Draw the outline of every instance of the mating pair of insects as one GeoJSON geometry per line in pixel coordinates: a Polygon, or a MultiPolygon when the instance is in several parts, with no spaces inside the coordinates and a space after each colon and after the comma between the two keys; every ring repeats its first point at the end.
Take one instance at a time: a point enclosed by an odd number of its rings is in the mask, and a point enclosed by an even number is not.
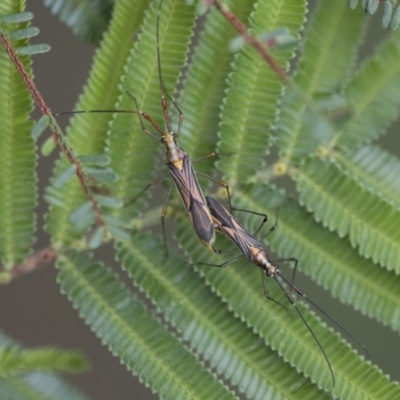
{"type": "MultiPolygon", "coordinates": [[[[229,206],[229,211],[216,200],[209,196],[204,196],[189,156],[178,144],[178,138],[181,131],[183,120],[183,114],[179,107],[166,92],[162,77],[159,41],[159,28],[162,0],[161,0],[158,12],[156,32],[156,37],[158,74],[161,93],[161,104],[165,122],[166,130],[162,129],[149,114],[140,110],[136,98],[128,92],[135,104],[137,110],[120,110],[111,112],[122,112],[138,114],[143,132],[159,142],[159,140],[144,124],[145,119],[161,136],[161,143],[166,147],[166,164],[177,188],[186,210],[190,218],[195,232],[200,240],[209,250],[220,253],[214,246],[216,230],[220,232],[229,238],[236,246],[242,254],[230,260],[218,265],[212,264],[202,264],[224,267],[244,256],[253,264],[261,269],[264,293],[267,298],[273,300],[269,295],[266,282],[267,277],[272,278],[283,292],[305,325],[320,349],[328,365],[334,386],[335,384],[334,373],[328,358],[321,344],[302,314],[291,295],[291,291],[302,297],[329,319],[360,345],[365,349],[363,345],[341,325],[331,317],[282,274],[278,264],[272,261],[264,245],[255,238],[267,221],[267,215],[247,210],[243,210],[263,217],[259,227],[254,234],[249,233],[245,228],[232,214],[231,198],[228,185],[210,177],[214,181],[225,187],[228,196],[229,206]],[[179,112],[179,119],[176,133],[172,131],[168,110],[167,97],[179,112]]],[[[168,204],[168,200],[163,208],[161,218],[165,246],[167,242],[164,220],[168,204]]],[[[136,197],[128,203],[132,203],[150,187],[161,181],[164,177],[151,181],[136,197]]],[[[277,260],[277,262],[289,261],[294,263],[294,268],[297,268],[297,259],[293,257],[277,260]]],[[[273,232],[276,227],[276,223],[267,233],[273,232]]],[[[213,157],[213,153],[203,158],[213,157]]],[[[101,112],[101,110],[96,110],[88,112],[101,112]]]]}

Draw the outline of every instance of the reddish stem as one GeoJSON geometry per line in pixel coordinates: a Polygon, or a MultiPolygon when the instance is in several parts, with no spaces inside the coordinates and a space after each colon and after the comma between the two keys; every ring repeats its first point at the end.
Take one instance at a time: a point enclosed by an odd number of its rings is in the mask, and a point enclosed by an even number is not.
{"type": "Polygon", "coordinates": [[[276,60],[272,56],[267,50],[265,46],[258,40],[248,33],[246,27],[237,16],[224,5],[221,1],[217,0],[212,0],[212,2],[215,6],[221,13],[234,27],[241,35],[245,42],[251,45],[264,59],[276,73],[285,84],[287,81],[287,77],[285,72],[276,60]]]}
{"type": "Polygon", "coordinates": [[[37,105],[43,114],[49,117],[50,121],[49,126],[52,132],[54,140],[60,147],[68,159],[70,163],[76,167],[76,173],[82,187],[85,195],[91,203],[96,216],[96,225],[104,225],[101,215],[101,211],[96,201],[89,190],[86,177],[82,167],[77,159],[67,145],[60,134],[61,130],[54,119],[50,108],[48,107],[33,81],[27,72],[25,68],[7,36],[0,32],[0,40],[10,59],[19,73],[37,105]]]}
{"type": "Polygon", "coordinates": [[[46,264],[55,260],[57,256],[56,252],[51,248],[47,248],[31,255],[26,259],[24,263],[14,266],[11,271],[13,279],[14,278],[24,275],[44,266],[46,264]]]}

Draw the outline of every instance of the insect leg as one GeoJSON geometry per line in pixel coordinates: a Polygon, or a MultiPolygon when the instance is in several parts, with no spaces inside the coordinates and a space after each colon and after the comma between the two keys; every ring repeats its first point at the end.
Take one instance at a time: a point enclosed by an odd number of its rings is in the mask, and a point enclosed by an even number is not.
{"type": "Polygon", "coordinates": [[[214,267],[223,268],[235,262],[242,257],[244,256],[242,254],[232,259],[227,261],[221,264],[217,264],[205,263],[199,262],[195,264],[199,265],[212,266],[214,267]]]}
{"type": "Polygon", "coordinates": [[[173,186],[173,182],[169,187],[164,205],[162,209],[161,218],[163,234],[165,249],[165,257],[168,258],[169,256],[168,245],[166,232],[165,225],[165,218],[167,211],[168,206],[171,192],[173,186]]]}

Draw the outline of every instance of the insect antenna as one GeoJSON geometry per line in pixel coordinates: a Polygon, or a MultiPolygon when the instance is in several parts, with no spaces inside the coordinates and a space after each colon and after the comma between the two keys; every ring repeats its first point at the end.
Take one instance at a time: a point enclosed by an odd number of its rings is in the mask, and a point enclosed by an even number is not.
{"type": "Polygon", "coordinates": [[[121,110],[113,109],[115,110],[107,109],[100,109],[96,110],[83,110],[71,111],[56,113],[51,114],[56,117],[57,116],[67,115],[74,114],[95,113],[121,113],[138,114],[138,112],[134,110],[121,110]]]}
{"type": "Polygon", "coordinates": [[[315,308],[322,314],[335,324],[338,327],[349,337],[354,341],[361,347],[362,347],[364,351],[367,358],[369,358],[369,352],[367,348],[353,335],[338,322],[319,306],[313,301],[308,297],[299,289],[289,281],[286,278],[278,269],[277,273],[286,283],[290,288],[294,290],[297,294],[301,296],[315,308]]]}
{"type": "MultiPolygon", "coordinates": [[[[290,286],[290,284],[280,272],[278,269],[277,275],[270,275],[275,281],[286,296],[295,309],[297,313],[312,336],[320,349],[325,359],[330,371],[333,383],[333,389],[335,386],[336,382],[332,367],[327,355],[320,342],[308,323],[295,303],[293,299],[279,280],[277,276],[281,278],[290,286]]],[[[309,300],[306,296],[305,299],[309,300]]]]}
{"type": "Polygon", "coordinates": [[[157,63],[161,94],[161,98],[162,106],[164,111],[164,115],[166,126],[168,132],[172,132],[172,131],[168,114],[168,110],[167,103],[165,97],[169,99],[173,105],[177,110],[179,114],[178,128],[177,135],[179,137],[181,129],[183,122],[184,115],[182,111],[172,97],[168,92],[165,86],[164,81],[162,75],[161,58],[160,45],[160,37],[159,32],[161,12],[163,0],[161,0],[159,5],[156,26],[156,41],[157,59],[157,63]]]}

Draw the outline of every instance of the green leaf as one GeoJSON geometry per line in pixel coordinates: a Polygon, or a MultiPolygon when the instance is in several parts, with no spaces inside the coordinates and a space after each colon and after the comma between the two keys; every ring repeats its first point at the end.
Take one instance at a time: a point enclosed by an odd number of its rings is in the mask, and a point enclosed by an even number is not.
{"type": "Polygon", "coordinates": [[[76,173],[76,169],[75,165],[72,165],[69,167],[60,175],[53,181],[53,184],[54,188],[58,189],[60,188],[72,178],[76,173]]]}
{"type": "Polygon", "coordinates": [[[18,40],[25,39],[36,36],[39,34],[39,29],[36,27],[28,27],[30,28],[23,29],[16,31],[12,32],[9,34],[9,38],[12,40],[18,40]]]}
{"type": "Polygon", "coordinates": [[[28,372],[37,371],[62,372],[81,372],[87,369],[88,366],[82,354],[77,352],[65,351],[49,348],[26,350],[21,350],[14,347],[0,347],[0,375],[2,378],[11,376],[28,372]]]}
{"type": "Polygon", "coordinates": [[[392,19],[390,25],[390,29],[393,30],[397,29],[400,23],[400,11],[398,7],[392,15],[392,19]]]}
{"type": "Polygon", "coordinates": [[[90,165],[99,167],[103,167],[109,165],[110,161],[110,159],[107,155],[103,154],[94,154],[90,155],[84,155],[78,156],[78,159],[82,165],[90,165]]]}
{"type": "Polygon", "coordinates": [[[72,212],[70,216],[70,221],[77,229],[81,231],[93,224],[95,220],[95,216],[92,204],[89,200],[81,206],[72,212]]]}
{"type": "Polygon", "coordinates": [[[53,136],[49,137],[48,137],[41,147],[41,154],[46,157],[50,155],[55,149],[57,146],[57,144],[53,136]]]}
{"type": "Polygon", "coordinates": [[[104,236],[104,229],[101,227],[99,227],[95,229],[94,233],[92,233],[88,241],[88,248],[92,250],[98,248],[102,243],[104,236]]]}
{"type": "Polygon", "coordinates": [[[2,24],[12,24],[25,22],[29,21],[33,19],[33,14],[30,12],[19,12],[21,13],[16,12],[9,15],[4,15],[7,11],[7,7],[11,7],[9,8],[13,7],[8,5],[13,3],[9,0],[8,4],[5,2],[3,2],[4,6],[5,7],[1,9],[1,16],[0,20],[2,24]]]}
{"type": "Polygon", "coordinates": [[[363,146],[363,147],[343,153],[337,153],[335,159],[342,171],[349,175],[354,179],[364,188],[383,199],[387,202],[393,205],[396,209],[400,210],[400,163],[398,158],[382,150],[376,146],[363,146]]]}
{"type": "MultiPolygon", "coordinates": [[[[0,100],[0,119],[2,126],[0,133],[0,205],[0,259],[6,269],[23,260],[26,255],[30,252],[34,237],[36,217],[33,211],[36,205],[36,198],[37,194],[35,169],[36,163],[35,145],[31,135],[33,124],[29,117],[33,107],[31,97],[20,76],[3,47],[0,46],[0,63],[1,67],[0,80],[1,93],[0,100]]],[[[5,1],[0,4],[0,15],[21,13],[23,2],[5,1]]],[[[31,60],[27,57],[22,57],[22,62],[27,71],[31,75],[31,60]]],[[[13,43],[17,48],[28,45],[28,41],[24,39],[13,43]]],[[[28,23],[23,23],[18,28],[28,28],[28,23]]]]}
{"type": "MultiPolygon", "coordinates": [[[[188,153],[193,161],[216,151],[218,138],[216,134],[218,130],[220,109],[224,99],[227,86],[226,78],[231,69],[231,65],[235,55],[229,50],[229,42],[237,33],[215,8],[211,8],[207,15],[202,32],[192,58],[191,65],[187,72],[179,98],[179,104],[184,114],[184,120],[179,141],[182,146],[188,153]]],[[[253,8],[253,1],[233,0],[226,3],[239,18],[246,21],[253,8]]],[[[207,160],[195,164],[195,169],[211,176],[215,175],[215,165],[207,160]]]]}
{"type": "MultiPolygon", "coordinates": [[[[80,110],[107,109],[113,109],[120,92],[117,87],[132,44],[132,38],[138,29],[146,6],[148,2],[144,0],[140,1],[121,0],[116,3],[109,29],[105,34],[100,46],[95,55],[91,76],[76,108],[80,110]]],[[[47,219],[47,231],[52,234],[52,239],[54,243],[65,245],[78,238],[75,228],[69,222],[69,214],[85,201],[82,188],[77,181],[71,180],[56,194],[50,189],[52,199],[56,199],[63,204],[62,208],[57,207],[54,201],[47,219]]],[[[74,114],[68,134],[68,141],[75,154],[104,154],[104,150],[109,122],[112,118],[112,114],[88,114],[74,114]]],[[[57,163],[55,175],[56,177],[70,165],[64,156],[57,163]]]]}
{"type": "MultiPolygon", "coordinates": [[[[247,182],[260,168],[264,163],[265,156],[271,143],[270,131],[274,126],[277,116],[279,98],[283,90],[283,84],[275,72],[271,69],[254,49],[246,47],[244,53],[236,56],[234,66],[234,71],[229,77],[229,84],[222,110],[219,148],[221,153],[230,155],[227,157],[222,157],[218,165],[231,186],[247,182]]],[[[287,27],[294,37],[298,37],[298,33],[304,24],[305,1],[291,0],[276,0],[271,2],[259,1],[256,6],[251,16],[251,26],[250,33],[256,36],[266,30],[270,31],[283,26],[287,27]]],[[[284,70],[288,70],[288,62],[294,55],[293,50],[274,52],[274,59],[284,70]]]]}
{"type": "Polygon", "coordinates": [[[118,227],[113,226],[111,225],[107,225],[107,228],[108,230],[117,240],[128,241],[130,240],[130,233],[118,227]]]}
{"type": "Polygon", "coordinates": [[[365,62],[346,88],[344,95],[352,111],[351,116],[343,128],[335,134],[335,143],[342,148],[354,147],[371,142],[385,132],[395,119],[396,121],[400,114],[399,110],[400,102],[398,95],[400,88],[400,30],[390,35],[388,39],[381,45],[370,59],[365,62]]]}
{"type": "Polygon", "coordinates": [[[99,195],[95,195],[95,198],[98,203],[103,206],[115,209],[119,209],[119,208],[123,207],[123,202],[120,200],[112,197],[99,195]]]}
{"type": "Polygon", "coordinates": [[[365,19],[360,13],[349,12],[344,0],[333,0],[325,3],[320,2],[312,17],[305,34],[304,45],[299,64],[292,83],[284,97],[276,136],[281,157],[298,161],[312,152],[321,144],[328,144],[333,135],[329,121],[321,120],[321,111],[318,105],[318,101],[328,98],[340,91],[348,79],[356,57],[356,52],[364,33],[365,19]],[[317,127],[314,123],[316,119],[321,125],[317,127]]]}
{"type": "Polygon", "coordinates": [[[108,183],[116,182],[118,179],[117,175],[114,172],[111,168],[102,168],[88,167],[84,167],[84,170],[90,178],[101,184],[108,183]]]}
{"type": "Polygon", "coordinates": [[[104,221],[107,225],[110,225],[116,227],[126,228],[130,228],[130,222],[113,216],[108,215],[104,215],[103,217],[104,221]]]}
{"type": "Polygon", "coordinates": [[[69,386],[59,378],[50,374],[40,373],[32,373],[20,378],[12,378],[7,380],[3,379],[0,379],[0,391],[4,399],[15,400],[51,400],[55,399],[60,400],[88,400],[88,397],[69,386]]]}
{"type": "Polygon", "coordinates": [[[391,1],[386,1],[384,4],[384,9],[382,17],[382,26],[386,29],[389,25],[392,18],[393,4],[392,5],[391,1]]]}
{"type": "Polygon", "coordinates": [[[74,33],[75,34],[85,41],[92,43],[98,43],[106,30],[110,21],[112,14],[114,5],[114,1],[110,0],[82,0],[78,2],[74,0],[65,0],[61,2],[57,0],[44,0],[44,4],[49,8],[51,12],[59,17],[61,21],[71,28],[74,33]]]}
{"type": "Polygon", "coordinates": [[[20,47],[16,49],[16,53],[19,55],[32,55],[45,53],[51,50],[50,46],[46,44],[37,44],[28,46],[22,47],[20,47]]]}
{"type": "Polygon", "coordinates": [[[398,245],[400,238],[400,232],[397,228],[397,223],[400,219],[400,211],[382,200],[374,194],[360,187],[357,182],[347,176],[338,169],[334,163],[324,162],[317,159],[308,161],[296,174],[297,188],[300,193],[300,202],[310,211],[314,212],[314,218],[322,223],[331,230],[336,230],[340,237],[349,236],[349,240],[353,247],[357,247],[360,254],[399,274],[400,249],[398,245]]]}
{"type": "Polygon", "coordinates": [[[173,254],[165,264],[161,242],[148,235],[136,234],[129,243],[119,245],[118,258],[123,262],[123,267],[134,280],[135,284],[147,294],[177,330],[193,351],[197,352],[232,385],[237,386],[247,399],[264,399],[268,398],[291,399],[322,399],[330,397],[320,391],[306,379],[296,373],[294,369],[280,359],[278,355],[265,345],[263,341],[230,312],[222,301],[204,285],[204,281],[189,267],[184,259],[173,254]]]}
{"type": "Polygon", "coordinates": [[[145,306],[119,282],[109,269],[98,263],[92,261],[85,255],[72,254],[61,259],[57,264],[60,271],[58,279],[64,292],[79,310],[81,315],[96,334],[124,364],[155,392],[159,393],[161,397],[167,399],[210,398],[210,396],[220,399],[235,399],[236,397],[230,392],[205,369],[195,357],[182,347],[181,343],[168,332],[149,309],[145,306]]]}
{"type": "Polygon", "coordinates": [[[45,115],[43,115],[36,123],[33,127],[31,133],[31,135],[35,142],[36,141],[39,140],[38,139],[44,131],[45,131],[49,124],[49,118],[45,115]]]}
{"type": "MultiPolygon", "coordinates": [[[[15,376],[4,378],[0,378],[0,391],[2,399],[17,400],[51,400],[55,399],[60,400],[87,400],[87,398],[54,374],[41,372],[30,372],[15,376]]],[[[20,349],[21,353],[24,353],[24,350],[9,338],[0,332],[0,346],[9,348],[20,349]]]]}

